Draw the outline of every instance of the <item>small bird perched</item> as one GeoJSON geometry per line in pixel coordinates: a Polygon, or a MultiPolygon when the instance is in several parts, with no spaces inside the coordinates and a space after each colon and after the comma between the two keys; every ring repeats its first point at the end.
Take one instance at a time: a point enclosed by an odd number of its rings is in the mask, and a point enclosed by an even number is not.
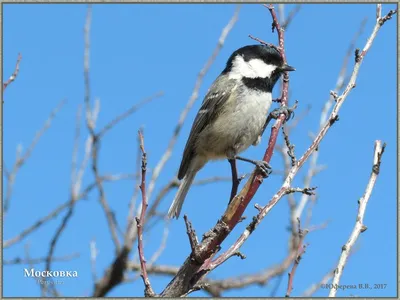
{"type": "Polygon", "coordinates": [[[227,158],[231,164],[233,180],[237,180],[236,159],[242,160],[255,164],[262,172],[264,176],[268,176],[270,167],[266,162],[248,159],[237,155],[244,151],[251,145],[258,145],[266,125],[266,116],[272,102],[272,89],[282,74],[287,71],[294,71],[294,67],[284,64],[282,57],[278,50],[272,46],[264,45],[249,45],[236,50],[229,58],[225,68],[212,85],[204,99],[192,126],[190,134],[186,144],[178,174],[178,179],[183,179],[168,212],[168,216],[178,218],[185,198],[197,172],[210,160],[227,158]]]}

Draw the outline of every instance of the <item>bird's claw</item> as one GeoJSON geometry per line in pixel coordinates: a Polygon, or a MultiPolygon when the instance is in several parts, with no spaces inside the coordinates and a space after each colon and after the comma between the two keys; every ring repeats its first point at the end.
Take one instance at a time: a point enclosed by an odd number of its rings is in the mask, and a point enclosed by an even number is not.
{"type": "Polygon", "coordinates": [[[272,169],[270,165],[265,161],[261,160],[256,160],[258,161],[254,161],[256,166],[260,172],[263,177],[266,178],[272,173],[272,169]]]}
{"type": "Polygon", "coordinates": [[[275,119],[279,118],[280,115],[283,114],[285,115],[285,121],[287,121],[291,118],[294,117],[294,108],[290,108],[290,107],[283,105],[285,106],[278,107],[280,108],[275,109],[270,113],[271,117],[275,119]]]}

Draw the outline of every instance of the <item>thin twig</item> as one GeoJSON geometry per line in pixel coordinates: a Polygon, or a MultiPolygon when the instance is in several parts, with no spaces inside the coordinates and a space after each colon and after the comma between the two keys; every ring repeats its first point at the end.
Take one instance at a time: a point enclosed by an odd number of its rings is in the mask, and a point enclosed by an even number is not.
{"type": "MultiPolygon", "coordinates": [[[[71,184],[70,200],[68,202],[68,210],[66,214],[63,218],[52,239],[51,239],[46,262],[46,270],[49,271],[51,270],[51,265],[53,261],[53,257],[56,246],[60,238],[68,223],[71,219],[74,213],[75,205],[79,198],[80,188],[82,184],[83,176],[85,170],[89,160],[92,149],[93,143],[91,136],[89,136],[86,141],[85,150],[85,154],[74,180],[71,184]]],[[[95,124],[97,115],[92,119],[95,124]]],[[[73,152],[73,157],[75,155],[73,152]]]]}
{"type": "MultiPolygon", "coordinates": [[[[140,142],[140,138],[138,135],[137,142],[137,148],[136,165],[135,169],[137,173],[134,186],[133,193],[130,200],[129,205],[126,230],[124,244],[127,245],[132,245],[136,238],[137,230],[136,222],[135,217],[136,200],[140,190],[141,159],[142,153],[141,155],[140,142]]],[[[140,131],[143,132],[143,128],[140,128],[140,131]]]]}
{"type": "Polygon", "coordinates": [[[97,278],[96,263],[98,252],[95,239],[92,239],[90,242],[90,259],[91,267],[92,279],[95,284],[97,282],[97,278]]]}
{"type": "Polygon", "coordinates": [[[169,219],[166,219],[162,237],[159,248],[156,250],[150,259],[148,264],[147,266],[149,267],[154,264],[161,255],[162,254],[166,247],[167,242],[169,233],[169,229],[168,227],[169,223],[169,219]]]}
{"type": "MultiPolygon", "coordinates": [[[[9,265],[26,264],[30,265],[39,264],[46,262],[46,257],[34,258],[24,258],[16,257],[16,258],[9,260],[4,260],[3,263],[5,265],[9,265]]],[[[73,253],[73,254],[57,257],[53,257],[53,261],[56,262],[63,262],[72,260],[79,257],[79,253],[73,253]]]]}
{"type": "Polygon", "coordinates": [[[99,193],[99,202],[105,214],[108,225],[115,248],[117,254],[121,249],[115,216],[110,207],[107,201],[104,187],[100,177],[98,165],[99,147],[99,137],[95,131],[95,119],[97,118],[100,108],[100,104],[99,100],[95,101],[95,105],[93,111],[90,107],[90,100],[91,96],[90,87],[90,34],[92,14],[92,8],[89,4],[88,7],[84,29],[84,84],[85,90],[84,97],[84,101],[86,109],[86,125],[92,139],[93,146],[92,153],[92,169],[96,182],[96,186],[99,193]]]}
{"type": "Polygon", "coordinates": [[[27,161],[31,155],[35,147],[44,133],[49,129],[53,121],[57,114],[66,102],[65,100],[62,100],[50,114],[43,126],[40,130],[36,132],[35,136],[31,143],[25,152],[22,155],[22,146],[17,147],[17,155],[16,160],[12,169],[12,170],[5,173],[7,181],[7,187],[6,194],[4,199],[4,203],[3,210],[4,216],[8,212],[9,208],[16,177],[19,170],[27,161]]]}
{"type": "Polygon", "coordinates": [[[10,84],[16,79],[19,73],[19,71],[20,63],[22,59],[22,56],[19,52],[18,56],[14,71],[7,81],[3,84],[3,94],[8,85],[10,84]]]}
{"type": "MultiPolygon", "coordinates": [[[[19,242],[38,229],[49,221],[57,217],[63,211],[70,206],[70,199],[64,203],[60,205],[43,217],[42,217],[36,221],[31,225],[25,229],[20,233],[14,237],[8,240],[4,241],[3,248],[7,248],[19,242]]],[[[126,179],[132,179],[136,175],[126,174],[117,174],[115,175],[105,175],[101,177],[101,181],[116,181],[126,179]]],[[[95,183],[91,183],[85,188],[83,190],[78,196],[76,200],[77,201],[81,200],[86,198],[90,191],[94,189],[96,185],[95,183]]]]}
{"type": "Polygon", "coordinates": [[[136,219],[137,223],[138,241],[138,249],[141,268],[141,274],[145,287],[145,291],[144,293],[146,297],[154,297],[155,295],[150,282],[147,272],[146,265],[146,261],[144,256],[143,237],[143,222],[145,218],[146,212],[148,205],[146,190],[146,182],[147,160],[147,155],[144,146],[144,140],[141,131],[139,131],[140,146],[142,153],[142,170],[141,183],[140,187],[142,195],[142,206],[140,216],[141,217],[136,219]]]}
{"type": "Polygon", "coordinates": [[[334,274],[334,270],[331,270],[323,276],[323,277],[319,282],[312,285],[300,296],[303,298],[307,298],[312,297],[314,293],[329,282],[332,278],[334,274]]]}
{"type": "Polygon", "coordinates": [[[294,145],[290,143],[289,137],[286,131],[285,132],[285,127],[282,127],[282,133],[283,133],[286,146],[287,150],[286,152],[289,157],[290,157],[291,161],[291,166],[293,167],[296,163],[296,158],[294,152],[295,145],[294,147],[294,145]]]}
{"type": "Polygon", "coordinates": [[[286,297],[290,297],[291,293],[293,289],[293,283],[295,274],[298,267],[301,259],[304,253],[307,246],[304,242],[305,237],[309,231],[301,229],[300,223],[300,219],[298,219],[298,235],[299,239],[298,248],[296,251],[296,256],[291,270],[288,274],[288,283],[287,290],[285,296],[286,297]]]}
{"type": "Polygon", "coordinates": [[[116,117],[102,128],[103,129],[99,130],[97,136],[99,139],[103,137],[105,133],[112,129],[113,127],[137,111],[146,104],[151,102],[156,99],[159,98],[165,94],[161,91],[153,95],[144,99],[138,103],[136,103],[129,108],[129,109],[125,111],[121,114],[116,117]]]}
{"type": "Polygon", "coordinates": [[[194,229],[191,223],[186,215],[184,215],[184,219],[186,227],[187,233],[189,240],[192,253],[195,253],[197,249],[199,243],[194,229]]]}
{"type": "Polygon", "coordinates": [[[366,208],[376,182],[379,172],[376,171],[376,166],[380,167],[381,161],[381,156],[383,153],[386,145],[379,141],[375,141],[375,145],[373,161],[373,165],[371,175],[365,191],[363,197],[359,199],[358,204],[359,204],[357,216],[356,223],[352,232],[346,244],[342,248],[342,252],[338,262],[337,268],[335,270],[333,279],[332,283],[332,287],[330,290],[329,297],[335,297],[336,295],[337,289],[334,287],[339,285],[340,279],[343,273],[344,268],[351,250],[358,238],[361,233],[368,229],[363,223],[366,208]]]}
{"type": "MultiPolygon", "coordinates": [[[[344,58],[342,64],[336,83],[335,87],[333,91],[331,91],[331,95],[325,103],[321,112],[320,120],[319,125],[319,131],[324,126],[329,116],[329,112],[333,104],[337,100],[338,96],[337,93],[342,90],[345,84],[346,80],[346,76],[348,65],[348,63],[353,52],[357,41],[360,36],[363,32],[366,24],[367,18],[364,18],[360,25],[359,30],[355,34],[352,39],[350,43],[344,58]]],[[[314,151],[311,156],[309,165],[307,173],[304,178],[304,182],[303,184],[306,188],[311,186],[312,179],[321,169],[317,164],[319,153],[319,151],[314,151]]],[[[292,216],[292,223],[294,224],[299,217],[300,219],[309,199],[309,195],[303,194],[292,216]]]]}
{"type": "Polygon", "coordinates": [[[305,188],[288,188],[286,191],[287,194],[295,193],[297,192],[308,195],[308,196],[316,194],[313,192],[318,188],[316,187],[307,187],[305,188]]]}
{"type": "Polygon", "coordinates": [[[300,4],[298,4],[289,12],[288,16],[284,22],[282,24],[282,28],[286,31],[293,20],[294,18],[300,10],[302,5],[300,4]]]}

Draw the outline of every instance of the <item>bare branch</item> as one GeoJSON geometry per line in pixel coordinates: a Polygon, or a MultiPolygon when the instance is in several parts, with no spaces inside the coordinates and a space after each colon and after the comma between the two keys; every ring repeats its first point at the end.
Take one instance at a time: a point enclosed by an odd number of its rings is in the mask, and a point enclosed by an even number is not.
{"type": "Polygon", "coordinates": [[[186,215],[184,215],[184,219],[187,231],[187,233],[189,240],[192,253],[195,253],[197,249],[199,243],[194,229],[193,228],[191,223],[186,215]]]}
{"type": "Polygon", "coordinates": [[[322,286],[326,285],[332,278],[334,274],[334,270],[331,270],[323,276],[323,277],[319,282],[314,284],[304,292],[304,293],[300,296],[305,298],[312,297],[315,292],[319,290],[322,286]]]}
{"type": "Polygon", "coordinates": [[[98,167],[99,137],[95,132],[95,124],[100,108],[100,104],[99,100],[95,101],[93,112],[90,107],[90,33],[92,13],[92,9],[91,5],[88,5],[86,20],[84,28],[84,38],[85,42],[84,51],[84,82],[85,90],[84,101],[86,109],[86,124],[92,140],[93,145],[92,154],[92,169],[96,182],[96,186],[99,193],[99,201],[105,214],[109,229],[116,249],[116,253],[118,253],[120,249],[120,243],[116,228],[118,228],[115,217],[108,204],[102,180],[100,178],[98,167]]]}
{"type": "Polygon", "coordinates": [[[314,195],[314,189],[315,191],[317,187],[310,187],[312,188],[306,187],[308,188],[288,188],[286,191],[287,194],[289,194],[297,192],[308,195],[308,196],[313,195],[314,195]]]}
{"type": "Polygon", "coordinates": [[[297,4],[289,13],[288,16],[284,22],[283,21],[282,28],[286,30],[287,30],[289,26],[293,20],[294,18],[300,10],[302,5],[301,4],[297,4]]]}
{"type": "MultiPolygon", "coordinates": [[[[332,284],[334,286],[339,285],[340,280],[346,263],[351,250],[353,246],[357,240],[360,234],[368,229],[363,223],[364,216],[369,199],[371,195],[376,182],[378,176],[378,172],[376,172],[376,165],[379,168],[381,161],[381,156],[383,153],[386,145],[379,141],[375,141],[375,147],[373,161],[373,166],[369,181],[363,196],[358,202],[359,205],[356,223],[352,232],[347,242],[342,248],[342,252],[336,269],[335,270],[333,279],[332,284]]],[[[335,297],[336,295],[337,289],[331,288],[329,295],[329,297],[335,297]]]]}
{"type": "Polygon", "coordinates": [[[284,129],[284,127],[282,127],[282,133],[283,133],[286,146],[287,150],[286,152],[289,157],[290,157],[291,161],[291,166],[293,167],[296,163],[296,158],[294,152],[295,145],[294,147],[294,145],[290,143],[288,135],[284,129]]]}
{"type": "Polygon", "coordinates": [[[77,164],[79,147],[79,142],[81,126],[80,127],[81,119],[81,106],[79,106],[77,111],[75,127],[74,142],[73,152],[72,156],[71,167],[71,187],[73,186],[76,181],[77,164]]]}
{"type": "Polygon", "coordinates": [[[291,293],[293,289],[293,284],[295,273],[302,257],[305,252],[307,245],[304,244],[304,240],[306,235],[309,231],[301,229],[300,224],[300,219],[298,219],[298,235],[299,239],[298,248],[296,252],[296,256],[291,270],[288,274],[288,284],[286,293],[285,297],[290,297],[291,293]]]}
{"type": "MultiPolygon", "coordinates": [[[[212,262],[211,259],[219,249],[220,245],[225,239],[233,228],[242,220],[242,215],[245,209],[255,194],[262,181],[262,176],[257,174],[255,170],[240,193],[232,200],[223,216],[218,222],[216,226],[205,235],[199,249],[201,249],[196,257],[196,262],[193,262],[189,256],[178,273],[162,293],[161,295],[165,297],[174,297],[183,295],[195,285],[207,273],[238,251],[240,243],[232,247],[219,258],[212,262]],[[199,267],[198,262],[204,262],[199,267]]],[[[280,126],[284,123],[286,116],[282,113],[273,127],[267,150],[264,156],[264,161],[269,162],[272,156],[280,126]]],[[[282,56],[284,63],[286,63],[286,58],[284,50],[284,34],[278,22],[274,9],[270,5],[270,10],[274,21],[273,24],[277,29],[279,41],[279,50],[282,56]]],[[[288,95],[288,83],[289,79],[286,73],[282,87],[281,105],[287,105],[288,95]]]]}
{"type": "MultiPolygon", "coordinates": [[[[21,241],[27,236],[38,229],[49,221],[57,217],[63,211],[70,206],[70,199],[64,203],[60,205],[52,211],[45,216],[40,218],[36,221],[30,226],[25,229],[19,234],[3,243],[3,248],[7,248],[21,241]]],[[[115,175],[105,175],[101,177],[101,181],[116,181],[126,179],[132,179],[136,175],[128,174],[117,174],[115,175]]],[[[87,198],[88,193],[94,189],[96,185],[95,183],[91,183],[79,194],[76,200],[77,201],[87,198]]]]}
{"type": "MultiPolygon", "coordinates": [[[[323,126],[311,145],[299,160],[298,160],[296,165],[292,167],[279,191],[274,195],[270,201],[259,213],[248,226],[245,231],[234,244],[212,264],[218,265],[227,259],[224,258],[229,256],[229,253],[234,252],[239,249],[241,245],[245,242],[255,228],[276,204],[287,192],[293,179],[300,169],[318,146],[329,130],[333,125],[336,118],[340,109],[353,87],[363,60],[372,43],[375,38],[379,28],[375,27],[362,52],[360,61],[355,64],[352,75],[345,90],[338,99],[327,121],[323,126]]],[[[244,189],[245,191],[246,185],[244,189]]]]}
{"type": "Polygon", "coordinates": [[[381,17],[381,4],[377,4],[377,23],[381,26],[387,21],[391,19],[393,15],[395,15],[397,12],[397,10],[391,10],[383,17],[381,17]]]}
{"type": "Polygon", "coordinates": [[[97,282],[97,278],[96,263],[98,252],[96,245],[96,242],[93,238],[90,242],[90,256],[91,270],[93,282],[95,283],[97,282]]]}
{"type": "Polygon", "coordinates": [[[163,232],[162,240],[161,240],[159,248],[156,250],[150,259],[148,264],[147,267],[148,267],[154,264],[163,252],[165,249],[169,233],[169,230],[168,226],[169,224],[169,220],[166,220],[163,232]]]}
{"type": "Polygon", "coordinates": [[[10,239],[5,241],[3,245],[3,248],[7,248],[19,242],[27,236],[36,230],[42,225],[56,217],[66,208],[70,205],[70,201],[68,201],[59,206],[50,213],[44,217],[43,217],[38,220],[32,225],[22,231],[21,233],[14,237],[10,239]]]}
{"type": "Polygon", "coordinates": [[[161,91],[151,96],[146,98],[130,107],[130,108],[121,114],[116,117],[106,125],[98,132],[97,136],[99,139],[103,137],[105,133],[112,129],[112,128],[120,122],[128,117],[137,111],[146,104],[151,102],[156,99],[164,95],[165,94],[161,91]]]}
{"type": "MultiPolygon", "coordinates": [[[[136,222],[135,217],[136,202],[138,194],[140,189],[141,165],[141,158],[142,156],[140,146],[140,138],[138,134],[137,141],[137,145],[136,168],[137,175],[135,179],[135,183],[132,196],[129,203],[129,207],[127,219],[127,224],[126,228],[124,244],[127,245],[132,245],[136,238],[137,230],[136,222]]],[[[140,128],[139,131],[143,132],[143,128],[140,128]]]]}
{"type": "MultiPolygon", "coordinates": [[[[345,84],[346,76],[349,60],[354,50],[356,42],[360,36],[363,32],[366,24],[367,18],[364,18],[360,25],[358,30],[353,37],[350,43],[344,58],[342,64],[336,83],[335,87],[333,91],[331,91],[331,97],[326,101],[321,113],[319,125],[319,130],[321,130],[328,118],[330,110],[334,102],[336,102],[339,97],[337,93],[342,90],[345,84]]],[[[312,179],[321,169],[317,164],[319,153],[319,151],[314,151],[311,156],[309,165],[307,173],[304,179],[303,185],[310,188],[312,179]]],[[[300,218],[309,200],[309,195],[303,194],[292,216],[292,224],[299,218],[300,218]]],[[[315,140],[315,136],[311,138],[315,140]]]]}
{"type": "Polygon", "coordinates": [[[140,187],[142,195],[142,206],[140,216],[140,218],[137,218],[138,246],[139,257],[141,266],[141,270],[142,274],[141,274],[145,287],[145,297],[154,297],[155,294],[151,286],[150,280],[149,280],[146,268],[146,261],[144,256],[143,237],[143,231],[144,219],[146,214],[146,210],[148,206],[147,196],[146,191],[146,182],[147,160],[147,155],[144,146],[144,141],[142,133],[139,130],[140,146],[142,153],[142,168],[141,166],[142,172],[141,183],[140,187]]]}
{"type": "MultiPolygon", "coordinates": [[[[36,258],[24,258],[16,257],[16,258],[9,260],[5,260],[3,261],[4,265],[8,265],[25,264],[31,265],[44,263],[46,261],[46,257],[36,258]]],[[[53,261],[56,262],[63,262],[72,260],[79,257],[79,253],[73,253],[73,254],[57,257],[53,257],[53,261]]]]}
{"type": "MultiPolygon", "coordinates": [[[[379,28],[375,27],[360,56],[360,60],[354,66],[353,71],[346,88],[339,97],[328,119],[319,132],[310,146],[289,172],[281,188],[253,219],[246,229],[233,245],[225,252],[212,262],[211,259],[215,254],[219,247],[231,231],[240,220],[244,210],[256,192],[262,180],[253,174],[245,185],[242,190],[232,201],[224,214],[215,227],[207,233],[199,246],[200,250],[198,256],[204,264],[198,267],[198,262],[192,263],[190,255],[181,267],[178,273],[161,294],[161,296],[176,297],[184,294],[211,270],[222,263],[234,253],[236,253],[262,220],[286,193],[297,173],[315,150],[337,119],[341,107],[353,88],[361,65],[364,58],[371,46],[375,38],[379,28]]],[[[277,131],[282,124],[285,118],[283,113],[272,129],[269,146],[263,159],[268,162],[270,160],[275,144],[277,135],[277,131]]],[[[277,30],[279,37],[279,44],[282,52],[284,48],[283,34],[276,19],[276,15],[272,6],[268,6],[273,17],[273,28],[277,30]]],[[[287,80],[283,80],[282,104],[287,104],[287,80]]]]}
{"type": "MultiPolygon", "coordinates": [[[[178,272],[179,268],[178,266],[160,265],[151,265],[147,266],[147,272],[152,274],[165,275],[171,275],[173,276],[178,272]]],[[[128,269],[134,271],[140,271],[141,269],[141,265],[134,262],[129,262],[128,265],[128,269]]]]}
{"type": "Polygon", "coordinates": [[[35,147],[39,141],[42,136],[47,130],[51,125],[53,120],[62,107],[66,101],[62,100],[57,106],[50,114],[42,128],[37,132],[34,138],[24,154],[22,154],[22,150],[21,146],[17,147],[17,155],[16,160],[13,167],[11,171],[5,173],[7,181],[7,189],[6,194],[4,200],[4,205],[3,210],[4,216],[8,212],[10,205],[10,201],[12,196],[13,188],[15,182],[16,176],[20,168],[24,165],[31,155],[35,147]]]}
{"type": "Polygon", "coordinates": [[[19,69],[20,63],[22,59],[22,56],[19,52],[16,64],[14,71],[7,81],[3,84],[3,94],[8,85],[10,84],[16,79],[19,73],[19,69]]]}

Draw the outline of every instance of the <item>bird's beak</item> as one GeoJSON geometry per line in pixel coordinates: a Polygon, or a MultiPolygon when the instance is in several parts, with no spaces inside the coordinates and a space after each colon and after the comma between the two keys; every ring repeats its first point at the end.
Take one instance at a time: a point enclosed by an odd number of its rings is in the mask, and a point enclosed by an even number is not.
{"type": "Polygon", "coordinates": [[[295,68],[289,65],[285,64],[285,65],[281,67],[281,70],[285,72],[286,71],[295,71],[295,68]]]}

